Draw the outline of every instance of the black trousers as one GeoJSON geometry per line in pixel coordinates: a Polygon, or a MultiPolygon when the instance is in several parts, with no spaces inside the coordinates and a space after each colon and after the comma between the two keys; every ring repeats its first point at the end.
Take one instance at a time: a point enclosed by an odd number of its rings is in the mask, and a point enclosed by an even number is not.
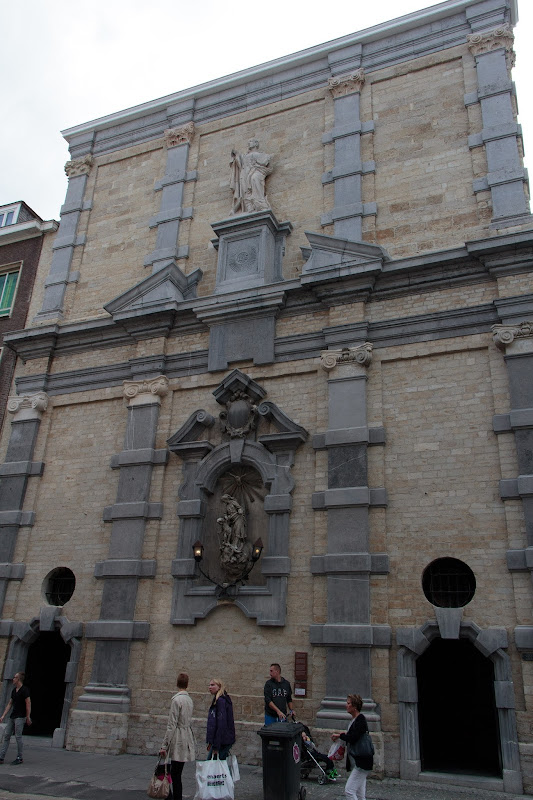
{"type": "Polygon", "coordinates": [[[182,800],[182,774],[184,766],[184,762],[171,760],[171,770],[170,770],[172,781],[172,788],[173,800],[182,800]]]}

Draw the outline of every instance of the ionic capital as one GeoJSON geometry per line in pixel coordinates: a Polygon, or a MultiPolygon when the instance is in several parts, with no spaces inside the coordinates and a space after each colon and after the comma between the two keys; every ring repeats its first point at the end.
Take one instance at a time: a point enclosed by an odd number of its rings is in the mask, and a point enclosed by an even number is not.
{"type": "Polygon", "coordinates": [[[171,148],[183,144],[188,144],[193,140],[195,129],[194,123],[192,121],[182,126],[164,130],[164,137],[167,148],[171,148]]]}
{"type": "Polygon", "coordinates": [[[71,178],[89,174],[94,160],[91,154],[89,154],[79,159],[67,161],[64,168],[66,174],[68,178],[71,178]]]}
{"type": "Polygon", "coordinates": [[[373,345],[367,342],[362,345],[338,350],[332,350],[322,351],[321,356],[321,366],[328,373],[340,365],[351,364],[368,367],[372,360],[373,345]]]}
{"type": "Polygon", "coordinates": [[[161,398],[167,394],[169,390],[169,384],[168,379],[164,376],[159,376],[153,379],[133,381],[124,381],[124,396],[129,402],[129,406],[152,404],[160,404],[161,398]]]}
{"type": "Polygon", "coordinates": [[[493,340],[497,347],[504,351],[517,340],[532,339],[527,345],[527,351],[533,351],[533,323],[525,321],[516,325],[509,325],[497,324],[492,326],[493,340]]]}
{"type": "Polygon", "coordinates": [[[361,91],[365,81],[364,69],[361,68],[351,73],[343,76],[336,76],[329,79],[328,86],[334,98],[340,97],[361,91]]]}
{"type": "Polygon", "coordinates": [[[497,49],[505,48],[506,57],[509,69],[513,67],[515,62],[515,54],[513,49],[514,35],[512,30],[509,24],[504,24],[494,29],[472,34],[467,37],[467,44],[473,56],[483,55],[497,49]]]}
{"type": "Polygon", "coordinates": [[[49,399],[45,392],[39,392],[32,395],[17,395],[9,397],[7,403],[7,410],[14,415],[14,421],[19,421],[36,419],[40,420],[44,412],[47,408],[49,399]]]}

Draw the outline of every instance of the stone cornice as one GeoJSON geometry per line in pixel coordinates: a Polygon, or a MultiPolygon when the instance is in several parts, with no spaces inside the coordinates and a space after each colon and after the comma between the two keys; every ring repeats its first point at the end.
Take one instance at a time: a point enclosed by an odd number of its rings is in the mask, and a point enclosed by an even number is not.
{"type": "Polygon", "coordinates": [[[77,159],[67,161],[64,168],[66,174],[69,179],[83,175],[88,175],[93,165],[93,157],[89,154],[77,159]]]}
{"type": "Polygon", "coordinates": [[[167,129],[164,133],[164,137],[167,148],[175,147],[184,144],[190,144],[190,143],[194,137],[195,127],[193,122],[191,121],[182,126],[167,129]]]}
{"type": "Polygon", "coordinates": [[[361,91],[365,81],[365,77],[364,70],[361,68],[349,74],[341,76],[336,76],[329,79],[328,84],[328,88],[335,99],[349,94],[356,93],[361,91]]]}

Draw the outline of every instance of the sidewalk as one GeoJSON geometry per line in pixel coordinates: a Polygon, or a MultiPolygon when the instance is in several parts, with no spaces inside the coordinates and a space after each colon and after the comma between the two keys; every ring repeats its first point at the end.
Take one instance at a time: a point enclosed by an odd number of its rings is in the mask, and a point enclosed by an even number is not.
{"type": "MultiPolygon", "coordinates": [[[[113,756],[78,753],[51,748],[51,739],[24,736],[24,764],[14,766],[9,763],[17,755],[13,738],[4,764],[0,766],[0,800],[42,800],[46,798],[62,798],[66,800],[140,800],[146,797],[146,789],[157,760],[155,756],[122,755],[113,756]]],[[[381,781],[369,780],[367,786],[367,799],[372,800],[515,800],[520,796],[498,792],[454,786],[444,786],[428,783],[415,783],[391,779],[381,781]]],[[[240,765],[241,779],[236,785],[235,800],[263,800],[262,767],[240,765]]],[[[344,778],[334,784],[321,786],[311,777],[301,783],[306,787],[308,800],[339,800],[344,797],[344,778]]],[[[185,765],[183,776],[184,800],[192,800],[195,792],[195,769],[193,763],[185,765]]]]}

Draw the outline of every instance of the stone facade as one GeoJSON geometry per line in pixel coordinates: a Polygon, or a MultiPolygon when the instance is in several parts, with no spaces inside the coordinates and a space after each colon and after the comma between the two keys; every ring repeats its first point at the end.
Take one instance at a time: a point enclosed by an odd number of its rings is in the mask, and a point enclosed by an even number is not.
{"type": "Polygon", "coordinates": [[[1,567],[0,645],[6,690],[13,670],[23,668],[39,638],[57,631],[70,648],[55,744],[107,752],[155,752],[178,670],[189,671],[200,742],[207,708],[206,683],[215,675],[225,679],[235,704],[240,758],[258,760],[263,681],[273,660],[293,682],[296,653],[307,653],[308,674],[295,701],[297,716],[315,727],[323,748],[332,729],[345,728],[344,696],[361,692],[376,748],[376,773],[416,778],[429,772],[485,773],[484,784],[513,793],[533,790],[531,709],[533,492],[532,474],[533,228],[511,77],[514,0],[453,1],[359,35],[354,35],[248,72],[64,132],[71,151],[68,192],[55,242],[42,254],[27,327],[7,337],[19,359],[1,439],[0,521],[6,540],[1,567]],[[431,756],[427,711],[442,696],[443,684],[431,685],[429,663],[438,651],[463,665],[462,692],[481,684],[493,717],[487,724],[495,749],[491,763],[439,761],[431,756]],[[230,156],[256,137],[270,160],[255,191],[268,193],[268,209],[232,215],[230,156]],[[260,537],[264,551],[243,582],[225,577],[218,550],[222,534],[242,549],[260,537]],[[52,606],[42,586],[58,567],[70,569],[77,583],[69,601],[52,606]],[[444,597],[426,579],[429,568],[451,558],[457,566],[444,597]],[[246,524],[222,521],[227,493],[240,502],[246,524]],[[453,582],[460,574],[474,577],[466,598],[453,582]],[[205,548],[201,563],[192,556],[196,541],[205,548]]]}

